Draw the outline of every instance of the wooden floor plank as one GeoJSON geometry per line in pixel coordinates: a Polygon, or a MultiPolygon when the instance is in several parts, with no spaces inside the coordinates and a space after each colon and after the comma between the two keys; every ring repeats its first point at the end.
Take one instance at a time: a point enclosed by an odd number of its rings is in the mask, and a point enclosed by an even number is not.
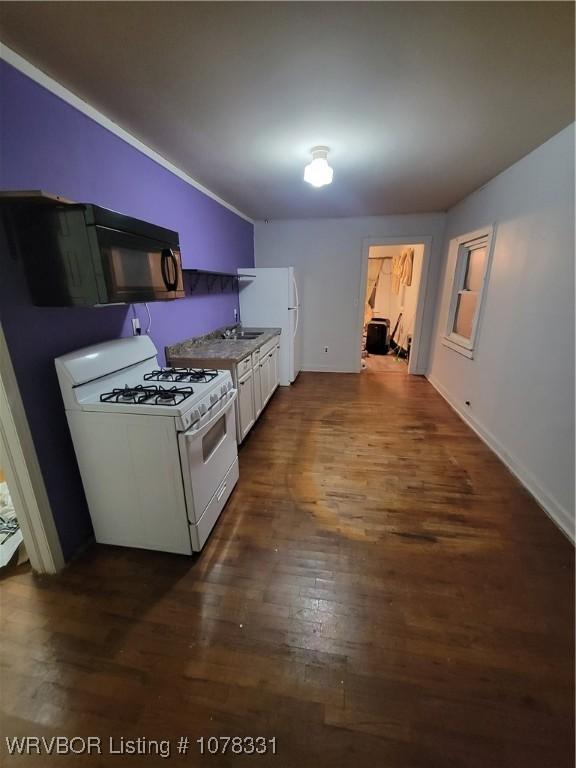
{"type": "MultiPolygon", "coordinates": [[[[500,462],[421,377],[407,377],[405,363],[390,360],[359,375],[302,373],[294,386],[277,392],[240,452],[241,480],[204,551],[197,558],[96,546],[57,577],[36,577],[20,568],[0,581],[2,735],[89,735],[164,738],[228,735],[277,736],[279,754],[258,757],[258,765],[374,768],[566,768],[573,765],[574,669],[574,553],[571,545],[500,462]]],[[[127,757],[104,755],[96,758],[66,756],[69,766],[125,766],[127,757]]],[[[204,758],[192,751],[181,764],[233,766],[240,760],[232,755],[204,758]]],[[[59,758],[9,758],[1,745],[4,765],[60,766],[59,758]]],[[[166,765],[164,758],[150,755],[137,764],[144,766],[166,765]]]]}

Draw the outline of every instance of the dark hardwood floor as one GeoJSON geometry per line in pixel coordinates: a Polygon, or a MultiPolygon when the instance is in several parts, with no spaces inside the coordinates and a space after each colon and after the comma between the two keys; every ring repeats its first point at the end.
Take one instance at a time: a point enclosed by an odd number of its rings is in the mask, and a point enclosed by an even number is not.
{"type": "Polygon", "coordinates": [[[1,673],[2,735],[71,735],[159,739],[191,736],[187,756],[8,757],[2,743],[0,765],[44,766],[180,765],[387,768],[564,768],[573,766],[574,555],[572,547],[520,485],[422,377],[374,374],[302,374],[291,390],[279,390],[240,452],[242,478],[203,554],[193,558],[97,546],[57,577],[36,577],[21,570],[1,580],[1,673]],[[195,738],[212,735],[277,737],[277,755],[199,755],[195,738]]]}

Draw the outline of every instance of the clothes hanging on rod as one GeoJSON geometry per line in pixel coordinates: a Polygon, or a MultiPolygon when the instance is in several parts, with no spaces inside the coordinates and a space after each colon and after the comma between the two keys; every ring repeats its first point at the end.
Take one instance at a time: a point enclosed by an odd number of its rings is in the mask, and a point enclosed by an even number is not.
{"type": "Polygon", "coordinates": [[[412,281],[414,250],[411,248],[407,248],[393,258],[392,273],[392,289],[395,294],[399,294],[401,284],[410,286],[412,281]]]}
{"type": "Polygon", "coordinates": [[[405,285],[410,286],[412,282],[414,250],[410,248],[404,251],[402,255],[402,265],[401,282],[405,285]]]}

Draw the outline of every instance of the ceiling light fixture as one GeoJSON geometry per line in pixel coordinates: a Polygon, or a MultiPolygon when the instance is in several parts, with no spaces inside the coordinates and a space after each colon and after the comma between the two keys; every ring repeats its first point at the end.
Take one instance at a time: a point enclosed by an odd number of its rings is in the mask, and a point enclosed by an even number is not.
{"type": "Polygon", "coordinates": [[[315,146],[311,151],[313,160],[305,166],[304,173],[304,180],[315,187],[321,187],[330,184],[333,179],[333,170],[329,165],[327,159],[329,148],[325,146],[315,146]]]}

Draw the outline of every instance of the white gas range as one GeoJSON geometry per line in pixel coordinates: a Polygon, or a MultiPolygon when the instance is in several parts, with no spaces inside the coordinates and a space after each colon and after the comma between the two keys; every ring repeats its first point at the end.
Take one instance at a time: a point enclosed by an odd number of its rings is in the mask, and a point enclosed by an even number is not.
{"type": "Polygon", "coordinates": [[[238,466],[234,408],[236,394],[229,371],[159,368],[155,346],[148,336],[136,336],[95,345],[57,358],[55,363],[66,412],[97,542],[187,554],[201,550],[238,479],[238,466]]]}

